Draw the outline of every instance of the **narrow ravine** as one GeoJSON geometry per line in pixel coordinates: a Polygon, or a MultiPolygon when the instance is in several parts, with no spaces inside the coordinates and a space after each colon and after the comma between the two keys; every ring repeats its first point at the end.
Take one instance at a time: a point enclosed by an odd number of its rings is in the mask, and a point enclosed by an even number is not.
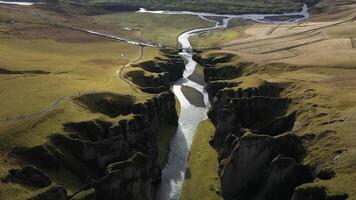
{"type": "Polygon", "coordinates": [[[200,33],[210,31],[227,28],[229,21],[232,19],[252,20],[257,22],[266,23],[288,23],[297,22],[309,17],[308,8],[305,4],[302,11],[297,13],[271,14],[227,15],[223,15],[207,13],[199,13],[184,11],[148,11],[142,8],[139,12],[144,13],[186,15],[195,15],[205,20],[216,22],[213,27],[195,29],[182,33],[178,38],[178,42],[184,51],[180,55],[187,61],[185,71],[182,79],[176,82],[173,87],[173,91],[181,105],[181,111],[179,117],[179,125],[176,134],[172,140],[170,145],[170,149],[168,161],[162,172],[162,180],[159,188],[156,194],[156,200],[179,200],[185,175],[185,172],[187,168],[189,151],[196,129],[200,122],[207,118],[207,112],[209,108],[209,104],[208,95],[203,85],[193,81],[188,78],[194,71],[197,64],[193,59],[193,48],[189,41],[189,38],[200,33]],[[197,107],[191,104],[181,91],[182,86],[187,86],[197,89],[204,97],[205,107],[197,107]],[[279,17],[281,16],[289,16],[290,18],[285,21],[275,21],[269,20],[265,17],[279,17]],[[208,18],[214,16],[214,20],[208,18]]]}

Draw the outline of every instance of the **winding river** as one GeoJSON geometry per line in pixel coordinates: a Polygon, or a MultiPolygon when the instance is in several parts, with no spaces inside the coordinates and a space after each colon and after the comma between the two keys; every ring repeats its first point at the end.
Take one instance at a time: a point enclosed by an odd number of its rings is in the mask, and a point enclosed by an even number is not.
{"type": "Polygon", "coordinates": [[[194,71],[197,64],[192,58],[194,53],[185,50],[193,48],[189,41],[190,37],[204,32],[227,28],[229,21],[232,19],[252,20],[257,22],[266,23],[290,23],[297,22],[309,17],[308,8],[305,4],[301,12],[280,14],[264,14],[228,15],[224,15],[208,13],[200,13],[185,11],[149,11],[142,9],[137,12],[144,13],[164,14],[185,15],[195,15],[203,19],[215,22],[213,27],[195,29],[182,33],[178,38],[178,42],[183,49],[181,56],[187,61],[185,70],[182,79],[176,82],[173,86],[173,90],[181,105],[181,110],[179,118],[179,124],[177,132],[170,144],[170,151],[168,161],[162,172],[162,182],[156,194],[156,200],[179,200],[182,187],[188,162],[189,150],[197,127],[200,122],[207,118],[207,112],[209,108],[209,104],[208,95],[203,85],[200,84],[189,79],[189,77],[194,71]],[[204,97],[205,107],[197,107],[191,104],[181,91],[182,86],[187,86],[197,89],[204,97]],[[274,21],[282,18],[285,21],[274,21]],[[210,19],[213,16],[214,20],[210,19]]]}

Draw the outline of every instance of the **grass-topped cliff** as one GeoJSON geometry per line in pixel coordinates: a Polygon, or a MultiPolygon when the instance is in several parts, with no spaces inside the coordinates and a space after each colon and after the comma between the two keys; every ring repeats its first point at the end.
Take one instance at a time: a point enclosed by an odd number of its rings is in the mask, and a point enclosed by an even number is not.
{"type": "MultiPolygon", "coordinates": [[[[348,199],[356,199],[355,181],[355,138],[353,133],[355,106],[355,37],[355,4],[352,0],[341,3],[325,0],[316,5],[311,11],[311,18],[298,24],[263,24],[253,23],[242,26],[233,26],[228,29],[207,34],[202,34],[194,38],[196,47],[214,47],[215,50],[207,50],[195,58],[204,68],[205,79],[212,106],[209,116],[215,128],[200,129],[193,143],[191,157],[197,156],[201,159],[214,158],[214,153],[207,151],[207,146],[200,141],[210,137],[211,132],[216,132],[210,140],[211,147],[219,154],[215,164],[222,188],[208,187],[217,184],[214,179],[208,179],[200,186],[198,174],[202,173],[201,170],[190,170],[191,174],[183,189],[183,194],[192,193],[208,193],[210,198],[219,199],[219,196],[213,196],[214,192],[218,193],[226,199],[311,199],[315,200],[348,199]],[[220,36],[225,37],[221,42],[215,39],[220,36]],[[199,154],[203,151],[207,153],[200,157],[199,154]],[[208,133],[204,135],[199,133],[203,131],[208,133]]],[[[189,169],[206,169],[206,174],[213,177],[211,168],[191,160],[189,169]]],[[[189,199],[189,195],[185,195],[183,199],[189,199]]]]}
{"type": "MultiPolygon", "coordinates": [[[[176,99],[169,89],[171,82],[181,77],[184,66],[177,51],[170,49],[145,48],[79,31],[69,27],[85,27],[104,32],[110,30],[110,26],[100,21],[92,22],[90,17],[78,14],[69,15],[35,6],[26,7],[0,4],[0,100],[0,180],[0,199],[117,199],[148,199],[152,198],[154,189],[160,178],[160,171],[166,160],[168,145],[177,125],[176,99]],[[144,79],[151,84],[155,77],[154,70],[165,75],[166,87],[157,89],[159,85],[148,85],[151,91],[159,91],[154,94],[139,91],[146,85],[135,85],[123,76],[135,66],[142,71],[150,70],[150,75],[144,79]],[[140,186],[130,190],[131,186],[136,185],[139,180],[140,186]]],[[[125,32],[123,27],[116,27],[117,33],[132,37],[132,31],[125,32]]],[[[180,30],[174,32],[165,40],[175,44],[175,39],[180,30]]],[[[131,76],[135,81],[141,83],[142,77],[131,76]]],[[[151,25],[157,26],[161,23],[148,20],[151,25]]],[[[180,29],[188,29],[194,25],[190,24],[180,29]]],[[[134,30],[138,35],[141,30],[134,30]]],[[[133,27],[138,25],[130,22],[133,27]]]]}

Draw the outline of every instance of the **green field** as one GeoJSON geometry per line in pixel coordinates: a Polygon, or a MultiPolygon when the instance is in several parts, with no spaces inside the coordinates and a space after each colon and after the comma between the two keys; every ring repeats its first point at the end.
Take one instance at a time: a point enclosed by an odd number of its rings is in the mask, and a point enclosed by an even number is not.
{"type": "Polygon", "coordinates": [[[207,32],[196,35],[192,37],[191,37],[190,41],[194,48],[211,48],[216,47],[227,42],[245,37],[246,37],[244,30],[248,27],[249,23],[250,22],[245,22],[237,19],[233,19],[229,21],[229,27],[225,29],[207,32]]]}
{"type": "Polygon", "coordinates": [[[126,12],[121,12],[112,14],[100,15],[94,17],[94,21],[101,24],[106,24],[114,29],[123,29],[128,29],[127,33],[137,38],[156,42],[171,46],[176,47],[177,43],[177,37],[183,32],[190,29],[195,28],[200,28],[212,26],[214,25],[214,23],[199,18],[195,16],[185,15],[162,15],[142,13],[126,12]]]}

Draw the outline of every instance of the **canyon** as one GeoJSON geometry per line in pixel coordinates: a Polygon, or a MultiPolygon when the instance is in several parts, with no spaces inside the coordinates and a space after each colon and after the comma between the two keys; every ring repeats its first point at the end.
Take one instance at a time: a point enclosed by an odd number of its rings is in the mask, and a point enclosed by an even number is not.
{"type": "MultiPolygon", "coordinates": [[[[0,198],[5,199],[59,200],[112,199],[165,199],[287,200],[339,200],[354,199],[354,150],[353,123],[355,99],[354,92],[354,35],[355,15],[353,2],[338,3],[322,0],[308,9],[307,4],[298,12],[278,14],[217,14],[190,11],[140,10],[134,13],[107,14],[108,9],[99,14],[89,15],[95,5],[81,7],[84,14],[74,20],[72,14],[62,15],[43,4],[5,4],[0,7],[0,41],[4,44],[0,70],[1,80],[4,84],[0,89],[0,96],[13,99],[13,105],[2,102],[4,109],[1,114],[0,127],[0,198]],[[136,27],[114,24],[116,18],[140,17],[158,27],[175,17],[192,23],[176,30],[163,41],[178,41],[178,47],[163,44],[154,34],[148,35],[144,23],[132,22],[136,27]],[[24,52],[18,63],[5,56],[14,52],[24,52]],[[23,103],[16,92],[21,92],[28,105],[23,103]],[[221,42],[215,40],[223,35],[221,42]],[[40,86],[47,82],[49,87],[40,86]],[[156,38],[149,41],[145,37],[156,38]]],[[[56,9],[64,9],[63,5],[69,6],[68,10],[79,8],[79,4],[61,2],[56,9]]]]}

